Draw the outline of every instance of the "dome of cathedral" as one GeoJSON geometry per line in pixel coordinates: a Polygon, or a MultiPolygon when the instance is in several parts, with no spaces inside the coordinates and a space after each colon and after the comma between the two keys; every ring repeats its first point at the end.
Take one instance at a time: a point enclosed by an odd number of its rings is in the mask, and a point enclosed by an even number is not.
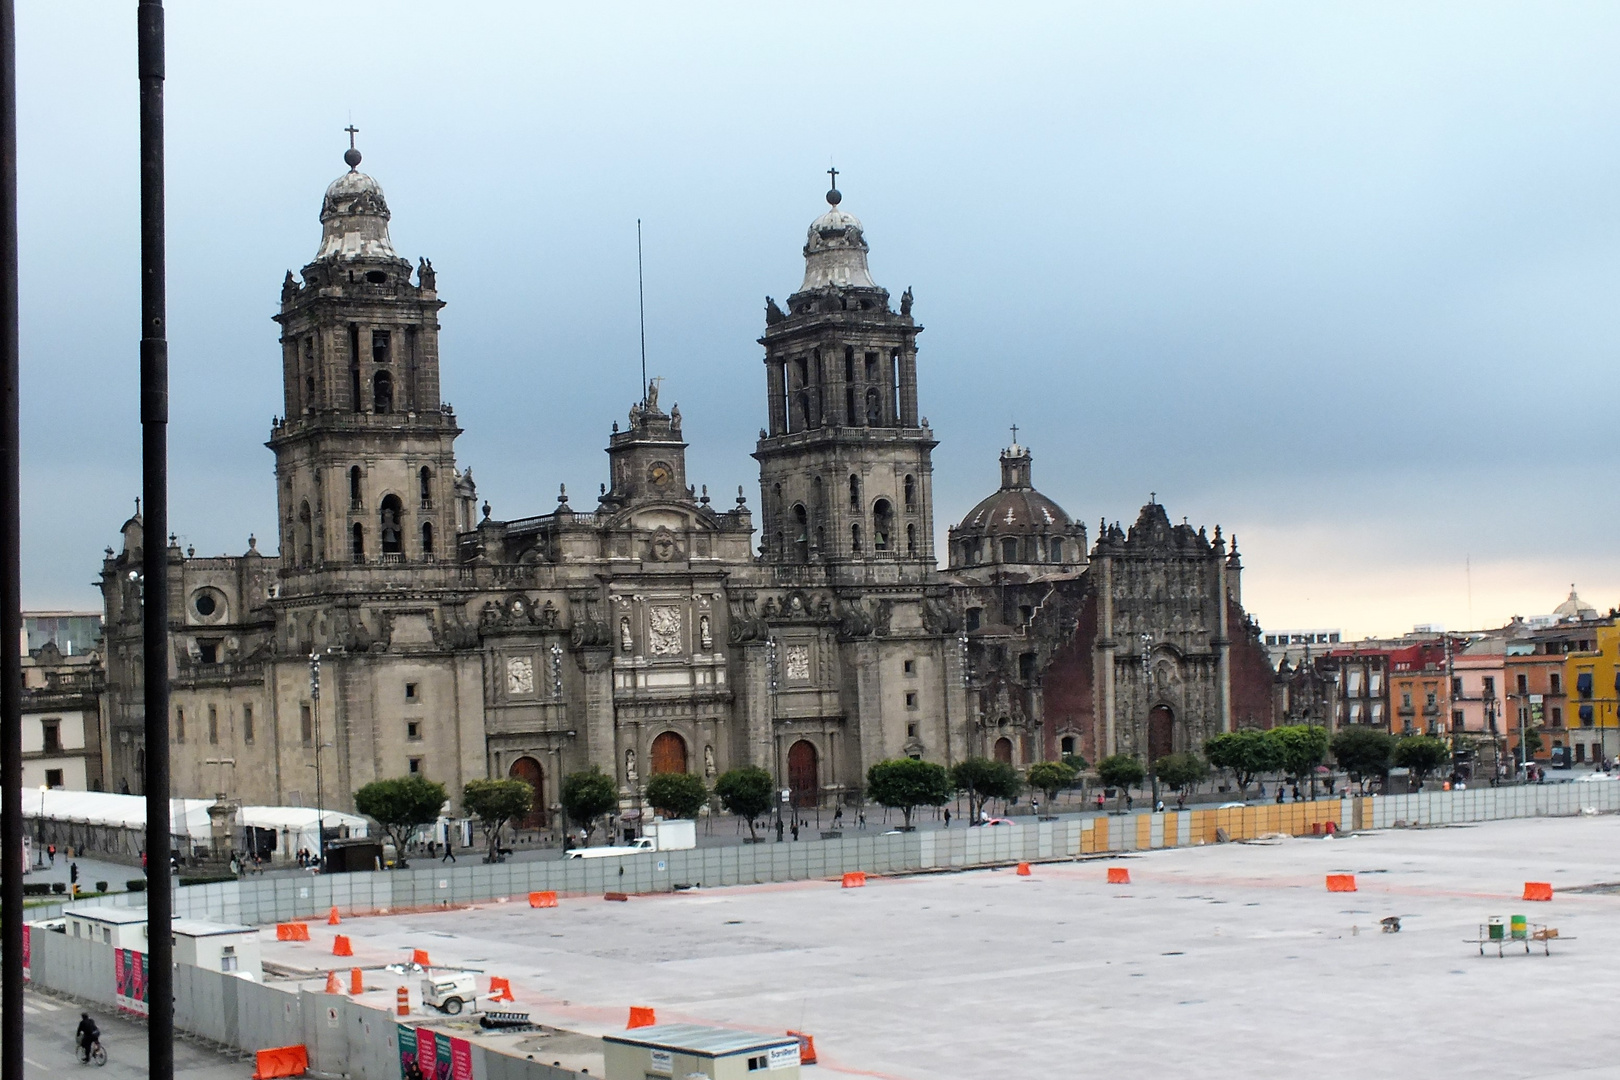
{"type": "Polygon", "coordinates": [[[1599,617],[1599,612],[1589,604],[1580,598],[1572,585],[1568,599],[1556,607],[1552,614],[1558,616],[1560,620],[1580,620],[1593,619],[1599,617]]]}
{"type": "Polygon", "coordinates": [[[360,157],[358,151],[351,150],[345,155],[351,169],[329,184],[324,197],[320,217],[323,228],[322,240],[316,258],[363,258],[398,259],[388,232],[389,212],[381,186],[374,178],[357,170],[360,157]]]}
{"type": "MultiPolygon", "coordinates": [[[[978,503],[956,527],[956,531],[989,532],[1000,534],[1035,532],[1062,531],[1070,528],[1073,520],[1059,505],[1032,487],[1004,487],[978,503]]],[[[1012,450],[1023,450],[1015,445],[1012,450]]]]}
{"type": "Polygon", "coordinates": [[[1084,560],[1086,532],[1058,504],[1035,489],[1031,482],[1032,456],[1028,448],[1014,443],[1000,454],[1002,481],[1000,489],[977,504],[959,523],[950,529],[950,562],[953,568],[988,564],[1076,563],[1084,560]]]}
{"type": "Polygon", "coordinates": [[[865,241],[861,222],[853,215],[838,208],[839,197],[835,189],[827,194],[831,207],[810,225],[804,250],[806,270],[799,292],[829,287],[878,288],[870,275],[867,263],[868,246],[865,241]]]}

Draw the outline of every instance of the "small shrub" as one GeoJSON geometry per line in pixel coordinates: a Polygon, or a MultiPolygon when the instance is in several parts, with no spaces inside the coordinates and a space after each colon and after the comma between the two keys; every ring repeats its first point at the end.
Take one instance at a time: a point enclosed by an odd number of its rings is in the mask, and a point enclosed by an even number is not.
{"type": "Polygon", "coordinates": [[[107,893],[109,890],[109,882],[105,881],[96,881],[96,891],[100,893],[107,893]]]}
{"type": "Polygon", "coordinates": [[[147,883],[144,879],[131,879],[126,882],[126,889],[130,892],[140,892],[145,891],[147,883]]]}
{"type": "Polygon", "coordinates": [[[49,895],[51,891],[50,883],[42,882],[37,883],[24,883],[23,889],[24,895],[38,896],[49,895]]]}
{"type": "Polygon", "coordinates": [[[67,887],[66,883],[60,882],[53,882],[50,887],[52,892],[56,894],[65,894],[67,887]]]}

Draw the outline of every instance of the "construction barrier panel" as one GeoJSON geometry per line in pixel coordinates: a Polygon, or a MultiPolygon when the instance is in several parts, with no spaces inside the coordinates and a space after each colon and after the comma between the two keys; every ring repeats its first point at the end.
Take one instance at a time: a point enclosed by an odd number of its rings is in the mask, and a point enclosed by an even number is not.
{"type": "Polygon", "coordinates": [[[359,995],[364,993],[364,987],[362,969],[358,968],[352,968],[350,974],[350,995],[359,995]]]}
{"type": "Polygon", "coordinates": [[[554,908],[558,907],[557,895],[556,891],[529,892],[529,904],[531,908],[554,908]]]}
{"type": "Polygon", "coordinates": [[[328,972],[324,992],[327,994],[342,994],[341,984],[337,972],[334,970],[328,972]]]}
{"type": "Polygon", "coordinates": [[[866,883],[866,874],[863,872],[847,872],[842,875],[841,888],[855,888],[864,887],[866,883]]]}
{"type": "Polygon", "coordinates": [[[1017,864],[1016,873],[1019,876],[1031,876],[1030,864],[1027,862],[1021,862],[1017,864]]]}
{"type": "Polygon", "coordinates": [[[1107,884],[1130,884],[1130,877],[1128,869],[1123,867],[1111,867],[1107,869],[1107,884]]]}
{"type": "Polygon", "coordinates": [[[1525,882],[1522,899],[1529,901],[1549,901],[1553,900],[1551,883],[1542,882],[1525,882]]]}
{"type": "Polygon", "coordinates": [[[399,1016],[408,1016],[410,1012],[409,1001],[409,992],[407,987],[403,985],[397,988],[396,997],[396,1014],[399,1016]]]}
{"type": "Polygon", "coordinates": [[[341,921],[337,907],[333,906],[330,909],[327,920],[328,925],[339,925],[341,921]]]}
{"type": "Polygon", "coordinates": [[[604,893],[604,900],[610,901],[627,902],[629,896],[622,892],[608,892],[604,893]]]}
{"type": "Polygon", "coordinates": [[[413,957],[412,961],[415,965],[426,968],[432,966],[430,961],[428,951],[421,949],[413,949],[413,957]]]}
{"type": "Polygon", "coordinates": [[[310,941],[307,923],[297,922],[277,924],[276,935],[278,941],[310,941]]]}
{"type": "Polygon", "coordinates": [[[650,1007],[632,1006],[629,1010],[627,1029],[656,1026],[657,1022],[654,1008],[650,1007]]]}
{"type": "Polygon", "coordinates": [[[490,982],[490,993],[492,1001],[515,1001],[508,979],[503,977],[496,977],[492,976],[490,982]]]}
{"type": "Polygon", "coordinates": [[[1328,874],[1326,878],[1326,886],[1328,891],[1345,893],[1358,891],[1354,874],[1328,874]]]}
{"type": "Polygon", "coordinates": [[[803,1032],[789,1030],[784,1033],[796,1038],[800,1045],[800,1065],[817,1065],[817,1059],[813,1037],[803,1032]]]}
{"type": "Polygon", "coordinates": [[[304,1076],[308,1068],[308,1059],[306,1047],[300,1045],[259,1050],[256,1055],[256,1065],[252,1080],[272,1080],[272,1078],[304,1076]]]}
{"type": "Polygon", "coordinates": [[[349,938],[345,935],[340,934],[335,936],[333,948],[333,956],[352,957],[353,953],[352,946],[349,938]]]}

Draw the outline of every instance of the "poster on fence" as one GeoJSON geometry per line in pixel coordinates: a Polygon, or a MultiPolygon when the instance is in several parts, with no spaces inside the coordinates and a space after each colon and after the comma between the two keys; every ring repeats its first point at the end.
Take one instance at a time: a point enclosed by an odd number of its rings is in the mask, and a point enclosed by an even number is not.
{"type": "Polygon", "coordinates": [[[144,953],[125,949],[115,949],[115,999],[119,1011],[143,1016],[148,1015],[146,969],[146,957],[144,953]]]}
{"type": "Polygon", "coordinates": [[[470,1045],[463,1040],[455,1040],[426,1028],[412,1029],[402,1025],[398,1029],[399,1050],[402,1080],[472,1080],[470,1045]],[[458,1068],[454,1043],[462,1043],[461,1060],[465,1061],[465,1071],[458,1068]]]}
{"type": "Polygon", "coordinates": [[[31,980],[31,927],[25,923],[22,927],[22,970],[24,981],[31,980]]]}
{"type": "Polygon", "coordinates": [[[417,1040],[415,1030],[404,1025],[399,1025],[397,1029],[401,1076],[402,1080],[413,1080],[413,1076],[421,1074],[412,1072],[415,1067],[417,1047],[417,1040]]]}
{"type": "Polygon", "coordinates": [[[450,1052],[450,1066],[449,1080],[473,1080],[473,1071],[471,1049],[470,1043],[464,1039],[454,1038],[449,1040],[450,1052]]]}

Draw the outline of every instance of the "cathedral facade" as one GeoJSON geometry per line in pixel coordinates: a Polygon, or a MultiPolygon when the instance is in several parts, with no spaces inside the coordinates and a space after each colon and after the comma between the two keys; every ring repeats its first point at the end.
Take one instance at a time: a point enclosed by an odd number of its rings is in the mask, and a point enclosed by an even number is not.
{"type": "Polygon", "coordinates": [[[170,573],[173,779],[176,794],[352,809],[352,792],[372,780],[419,773],[445,783],[455,797],[468,779],[517,776],[538,791],[530,828],[555,828],[562,777],[593,766],[616,778],[625,815],[636,816],[649,774],[683,770],[709,778],[742,764],[766,767],[797,806],[857,798],[868,765],[904,754],[949,763],[977,755],[1025,764],[1063,753],[1166,753],[1238,723],[1270,724],[1270,712],[1243,713],[1242,677],[1253,627],[1240,608],[1236,549],[1169,521],[1153,502],[1129,533],[1105,526],[1089,551],[1085,529],[1031,486],[1029,451],[1015,443],[1002,455],[1003,486],[952,530],[947,571],[934,552],[933,431],[919,411],[917,334],[909,289],[897,302],[871,278],[863,229],[834,189],[807,234],[804,280],[784,305],[766,299],[759,500],[716,498],[687,475],[680,408],[662,406],[656,382],[607,435],[608,479],[592,506],[575,507],[563,488],[549,513],[497,521],[456,458],[457,417],[439,398],[439,296],[431,263],[400,258],[389,241],[387,200],[352,148],[321,205],[322,238],[314,260],[282,283],[280,310],[284,404],[266,443],[276,458],[278,552],[202,559],[129,520],[103,562],[110,785],[139,792],[143,770],[139,561],[146,542],[167,543],[170,573]]]}

